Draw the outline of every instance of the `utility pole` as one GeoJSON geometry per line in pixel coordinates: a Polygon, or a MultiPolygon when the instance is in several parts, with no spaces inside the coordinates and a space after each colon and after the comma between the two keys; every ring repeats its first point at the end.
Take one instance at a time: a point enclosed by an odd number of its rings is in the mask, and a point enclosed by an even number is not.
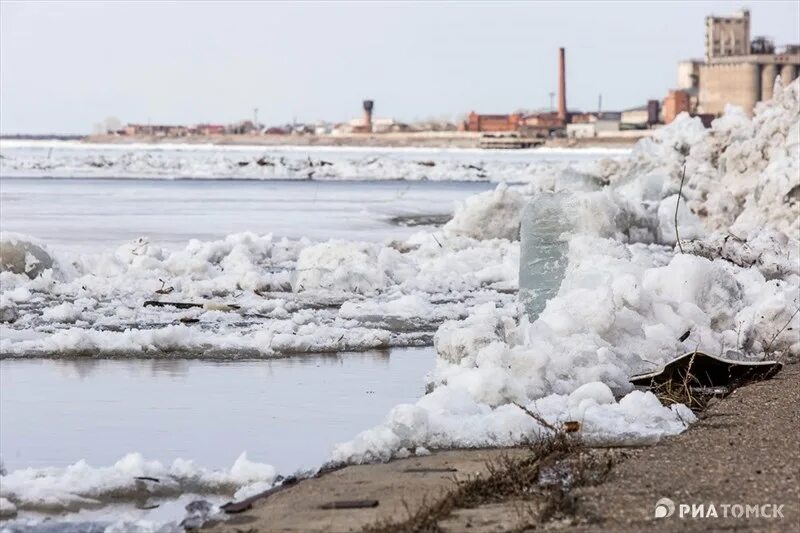
{"type": "Polygon", "coordinates": [[[598,96],[598,113],[599,115],[602,111],[602,96],[601,92],[598,96]]]}
{"type": "Polygon", "coordinates": [[[554,102],[555,92],[550,91],[552,92],[549,93],[550,101],[550,112],[552,113],[554,109],[554,102]]]}
{"type": "Polygon", "coordinates": [[[258,109],[256,106],[254,109],[254,127],[257,131],[259,129],[258,120],[258,109]]]}

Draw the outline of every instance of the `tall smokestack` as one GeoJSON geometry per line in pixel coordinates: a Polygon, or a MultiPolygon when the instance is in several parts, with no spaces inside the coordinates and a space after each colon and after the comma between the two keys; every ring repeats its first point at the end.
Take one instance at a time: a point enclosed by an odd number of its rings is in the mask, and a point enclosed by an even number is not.
{"type": "Polygon", "coordinates": [[[565,50],[563,47],[559,49],[559,77],[558,100],[558,117],[561,122],[565,124],[567,121],[566,87],[565,70],[565,50]]]}
{"type": "Polygon", "coordinates": [[[372,131],[372,113],[374,104],[373,100],[363,100],[364,120],[364,126],[367,131],[370,132],[372,131]]]}

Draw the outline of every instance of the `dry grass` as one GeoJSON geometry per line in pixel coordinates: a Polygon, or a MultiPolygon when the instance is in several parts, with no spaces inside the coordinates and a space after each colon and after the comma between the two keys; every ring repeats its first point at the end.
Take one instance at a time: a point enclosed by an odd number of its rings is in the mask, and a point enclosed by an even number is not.
{"type": "Polygon", "coordinates": [[[704,412],[714,395],[704,394],[696,392],[700,389],[700,382],[695,376],[692,371],[695,356],[693,354],[685,370],[678,371],[677,379],[671,379],[652,388],[652,392],[656,395],[663,405],[684,404],[695,412],[704,412]]]}
{"type": "Polygon", "coordinates": [[[571,493],[572,488],[602,482],[612,466],[607,454],[603,459],[585,449],[578,437],[559,431],[549,437],[529,445],[530,453],[520,458],[504,457],[487,465],[488,474],[459,482],[434,502],[425,502],[416,510],[407,509],[408,517],[398,521],[381,521],[362,530],[371,533],[418,532],[441,532],[440,522],[446,519],[457,509],[472,508],[486,504],[512,501],[521,530],[552,520],[572,517],[575,513],[576,503],[571,493]]]}
{"type": "Polygon", "coordinates": [[[668,406],[675,404],[684,404],[696,413],[705,411],[713,398],[721,396],[718,394],[714,394],[700,393],[690,385],[691,375],[687,375],[684,379],[670,380],[655,387],[651,390],[657,397],[663,405],[668,406]]]}
{"type": "Polygon", "coordinates": [[[686,368],[676,370],[676,375],[671,379],[659,384],[652,383],[650,389],[659,399],[663,405],[684,404],[696,413],[704,413],[714,399],[724,398],[738,388],[753,382],[768,379],[774,374],[744,373],[738,376],[730,376],[727,382],[723,385],[710,386],[708,375],[705,380],[698,379],[697,375],[703,372],[702,368],[693,369],[696,351],[691,357],[686,368]]]}

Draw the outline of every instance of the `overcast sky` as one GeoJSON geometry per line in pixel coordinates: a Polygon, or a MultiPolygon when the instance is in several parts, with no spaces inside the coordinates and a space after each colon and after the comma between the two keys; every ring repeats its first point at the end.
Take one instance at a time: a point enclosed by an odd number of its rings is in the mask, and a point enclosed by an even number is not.
{"type": "MultiPolygon", "coordinates": [[[[729,14],[746,4],[739,2],[569,2],[329,3],[227,2],[7,2],[0,3],[0,132],[5,133],[84,133],[110,115],[124,122],[189,123],[206,122],[225,123],[252,116],[254,106],[259,108],[259,119],[268,124],[325,119],[339,121],[359,115],[361,99],[374,98],[376,116],[409,121],[431,117],[456,118],[472,110],[487,113],[549,107],[549,93],[556,90],[557,47],[567,48],[567,88],[569,109],[595,110],[600,92],[606,110],[642,105],[648,98],[662,98],[676,82],[676,64],[680,59],[703,56],[704,15],[729,14]]],[[[800,2],[750,2],[753,35],[773,36],[777,43],[800,42],[800,2]]]]}

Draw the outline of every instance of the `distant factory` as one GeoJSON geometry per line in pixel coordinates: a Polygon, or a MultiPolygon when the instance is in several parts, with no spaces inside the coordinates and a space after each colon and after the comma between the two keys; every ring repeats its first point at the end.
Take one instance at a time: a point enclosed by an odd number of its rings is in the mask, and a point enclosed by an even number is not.
{"type": "Polygon", "coordinates": [[[570,111],[567,106],[566,85],[566,53],[564,48],[558,48],[558,78],[557,107],[555,111],[533,113],[491,114],[479,114],[472,111],[460,126],[460,130],[469,132],[502,133],[520,138],[519,145],[527,145],[525,139],[536,138],[561,137],[580,138],[636,136],[646,135],[646,130],[660,121],[660,106],[657,100],[650,100],[647,105],[619,112],[615,111],[600,111],[600,101],[596,112],[570,111]],[[636,130],[626,132],[622,130],[636,130]]]}
{"type": "Polygon", "coordinates": [[[738,105],[751,114],[757,102],[771,99],[776,80],[779,75],[783,86],[787,85],[798,76],[800,68],[800,44],[789,44],[779,48],[768,37],[757,37],[751,40],[750,29],[750,11],[742,10],[729,17],[707,16],[706,23],[705,60],[689,60],[681,62],[678,67],[678,87],[675,93],[680,93],[681,109],[692,113],[716,115],[723,114],[726,104],[738,105]]]}
{"type": "Polygon", "coordinates": [[[730,17],[708,16],[706,23],[705,59],[684,61],[678,65],[678,86],[670,90],[662,101],[651,99],[644,105],[617,112],[596,112],[585,113],[568,110],[566,102],[566,78],[565,49],[559,48],[558,85],[558,111],[545,113],[481,114],[472,111],[460,126],[463,131],[478,132],[505,132],[537,137],[562,136],[573,138],[600,137],[618,137],[632,134],[646,135],[646,131],[661,124],[670,124],[681,112],[699,117],[707,127],[714,118],[721,115],[728,104],[739,106],[751,115],[757,102],[770,99],[778,76],[782,85],[786,86],[797,77],[800,70],[800,44],[787,45],[780,49],[767,37],[750,38],[750,12],[744,9],[730,17]]]}
{"type": "Polygon", "coordinates": [[[558,110],[554,112],[536,113],[531,114],[515,113],[506,115],[498,114],[479,114],[474,111],[470,112],[467,118],[460,126],[461,131],[478,132],[517,132],[536,137],[545,137],[565,128],[570,119],[570,114],[567,109],[566,92],[566,77],[565,48],[559,48],[558,79],[558,110]]]}

